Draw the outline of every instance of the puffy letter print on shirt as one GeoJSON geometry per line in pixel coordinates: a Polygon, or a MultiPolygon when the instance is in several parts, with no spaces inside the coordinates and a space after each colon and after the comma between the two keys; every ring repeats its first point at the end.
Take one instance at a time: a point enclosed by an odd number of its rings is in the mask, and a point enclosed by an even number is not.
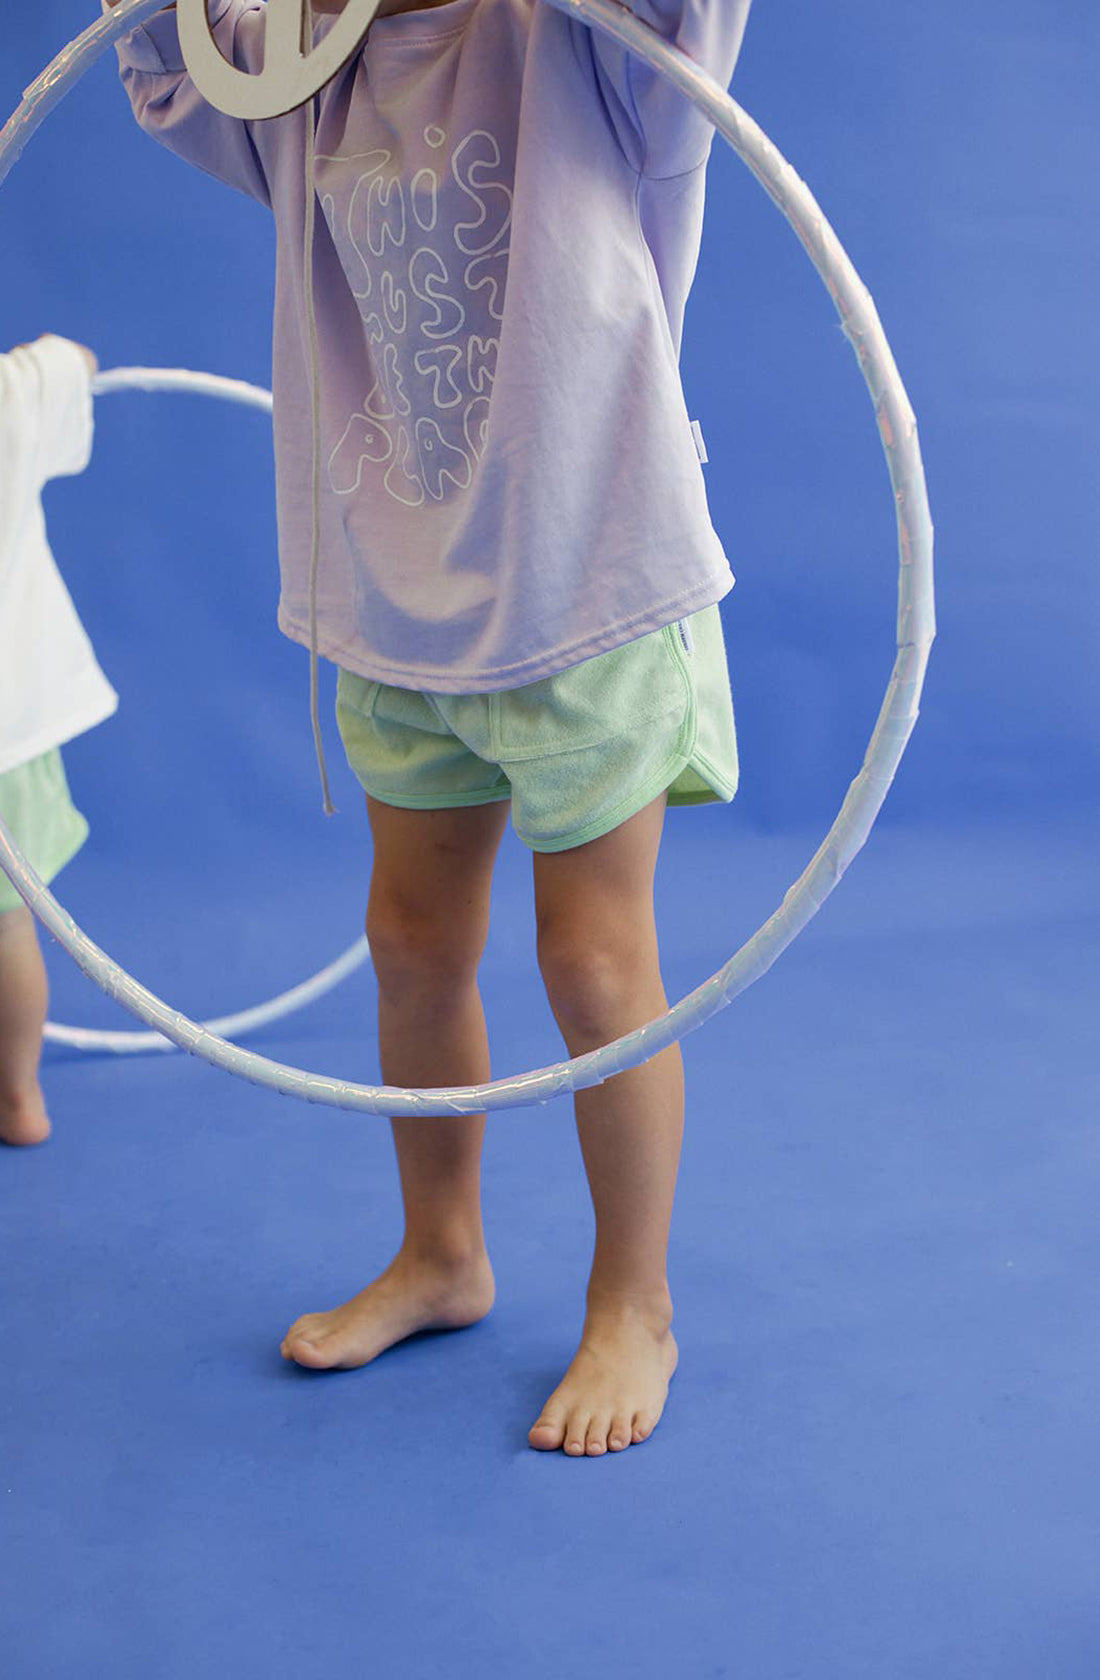
{"type": "Polygon", "coordinates": [[[381,463],[387,461],[393,453],[393,443],[388,431],[364,414],[358,413],[353,415],[343,436],[330,456],[329,465],[330,484],[335,493],[345,495],[355,492],[361,483],[364,465],[369,462],[381,463]]]}
{"type": "Polygon", "coordinates": [[[330,461],[330,482],[339,495],[374,489],[409,507],[442,501],[469,488],[485,446],[508,267],[508,237],[512,216],[512,183],[496,137],[482,128],[470,132],[449,151],[446,131],[432,124],[423,133],[424,150],[405,159],[383,148],[317,158],[323,170],[322,203],[339,257],[359,306],[374,384],[360,411],[350,416],[330,461]]]}

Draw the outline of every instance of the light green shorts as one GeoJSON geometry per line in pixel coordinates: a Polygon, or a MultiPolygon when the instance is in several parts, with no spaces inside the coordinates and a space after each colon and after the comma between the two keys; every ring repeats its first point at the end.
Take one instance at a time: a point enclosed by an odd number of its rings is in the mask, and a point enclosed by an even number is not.
{"type": "MultiPolygon", "coordinates": [[[[0,815],[19,847],[43,882],[48,884],[82,846],[89,832],[86,820],[72,803],[59,749],[53,749],[0,775],[0,815]]],[[[23,902],[6,874],[0,869],[0,915],[20,907],[23,902]]]]}
{"type": "Polygon", "coordinates": [[[670,806],[733,800],[738,784],[737,744],[724,638],[717,604],[681,621],[526,686],[485,694],[449,695],[398,688],[339,670],[336,717],[350,766],[365,790],[380,802],[410,809],[443,809],[512,799],[512,822],[520,839],[534,851],[553,852],[575,847],[609,832],[667,790],[670,806]]]}

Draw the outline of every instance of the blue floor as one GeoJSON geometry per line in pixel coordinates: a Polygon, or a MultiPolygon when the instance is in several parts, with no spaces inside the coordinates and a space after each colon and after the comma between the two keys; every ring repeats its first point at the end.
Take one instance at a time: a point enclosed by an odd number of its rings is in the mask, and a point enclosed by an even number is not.
{"type": "MultiPolygon", "coordinates": [[[[568,1101],[496,1117],[485,1145],[485,1217],[499,1289],[494,1314],[470,1332],[416,1337],[358,1373],[310,1376],[278,1358],[280,1334],[297,1313],[336,1303],[389,1262],[401,1228],[387,1122],[292,1104],[176,1056],[124,1063],[50,1050],[43,1073],[56,1131],[47,1149],[0,1155],[2,1328],[6,1367],[0,1403],[0,1642],[5,1680],[200,1680],[236,1676],[689,1680],[1095,1680],[1100,1510],[1100,1241],[1095,1033],[1100,923],[1095,822],[1055,829],[879,827],[811,928],[756,987],[685,1042],[689,1110],[670,1261],[681,1361],[663,1421],[648,1444],[597,1460],[533,1453],[525,1434],[576,1349],[592,1238],[592,1215],[568,1101]]],[[[357,932],[363,835],[345,819],[336,883],[287,888],[276,859],[197,907],[165,877],[144,891],[91,846],[66,875],[77,918],[180,1007],[215,1011],[256,1001],[333,957],[357,932]]],[[[676,996],[710,974],[770,912],[821,836],[749,833],[733,810],[671,815],[659,879],[667,987],[676,996]]],[[[499,1074],[557,1059],[560,1047],[531,961],[529,858],[511,837],[501,855],[484,989],[499,1074]]],[[[372,980],[363,972],[324,1002],[253,1041],[276,1058],[375,1080],[372,980]]],[[[54,951],[55,1015],[126,1024],[54,951]]]]}

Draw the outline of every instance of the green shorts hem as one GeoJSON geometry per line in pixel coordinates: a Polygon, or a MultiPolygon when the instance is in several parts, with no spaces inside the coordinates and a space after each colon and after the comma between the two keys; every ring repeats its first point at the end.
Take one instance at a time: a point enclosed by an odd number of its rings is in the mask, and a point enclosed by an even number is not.
{"type": "Polygon", "coordinates": [[[620,803],[615,809],[564,836],[547,841],[534,842],[517,828],[517,836],[532,852],[551,854],[588,844],[619,827],[649,805],[666,789],[679,771],[672,769],[682,755],[677,755],[668,769],[653,777],[620,803]]]}
{"type": "Polygon", "coordinates": [[[736,734],[720,615],[716,607],[527,687],[481,695],[441,695],[402,690],[340,671],[336,714],[349,764],[363,789],[379,803],[406,810],[452,810],[511,800],[516,836],[533,852],[557,853],[602,837],[666,791],[669,807],[733,801],[739,783],[736,734]]]}
{"type": "MultiPolygon", "coordinates": [[[[616,808],[569,834],[549,840],[535,840],[516,827],[516,835],[529,850],[540,853],[553,853],[574,848],[601,837],[632,817],[659,796],[693,761],[678,753],[667,768],[621,802],[616,808]]],[[[378,798],[378,802],[401,809],[417,810],[456,809],[511,800],[510,790],[487,792],[479,796],[464,794],[399,799],[392,797],[378,798]]],[[[669,807],[732,800],[733,792],[725,795],[713,788],[697,793],[688,793],[669,799],[669,807]]]]}
{"type": "MultiPolygon", "coordinates": [[[[80,850],[89,834],[88,822],[72,803],[59,750],[55,749],[0,775],[0,813],[20,850],[40,880],[48,886],[80,850]]],[[[6,874],[0,870],[0,916],[23,907],[24,901],[6,874]]]]}
{"type": "Polygon", "coordinates": [[[475,792],[460,792],[453,795],[428,793],[420,796],[397,797],[390,793],[384,795],[375,793],[357,773],[357,779],[365,792],[378,803],[401,809],[416,810],[455,809],[509,801],[512,796],[511,787],[475,792]]]}
{"type": "Polygon", "coordinates": [[[704,784],[697,788],[688,787],[678,791],[670,788],[669,807],[674,808],[721,802],[730,803],[735,799],[738,789],[738,782],[725,776],[708,760],[696,751],[678,773],[677,780],[688,770],[692,772],[694,779],[704,784]]]}

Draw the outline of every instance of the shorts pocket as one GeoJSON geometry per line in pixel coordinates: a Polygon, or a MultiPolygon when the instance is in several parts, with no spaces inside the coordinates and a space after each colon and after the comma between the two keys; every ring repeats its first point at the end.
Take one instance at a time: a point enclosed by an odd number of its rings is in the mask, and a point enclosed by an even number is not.
{"type": "Polygon", "coordinates": [[[341,713],[368,721],[373,714],[379,692],[382,686],[378,681],[365,678],[342,667],[338,669],[336,704],[338,719],[341,713]]]}
{"type": "Polygon", "coordinates": [[[497,763],[579,751],[638,730],[685,707],[690,697],[684,652],[678,627],[674,624],[585,661],[555,675],[518,688],[501,691],[488,695],[491,748],[497,763]]]}

